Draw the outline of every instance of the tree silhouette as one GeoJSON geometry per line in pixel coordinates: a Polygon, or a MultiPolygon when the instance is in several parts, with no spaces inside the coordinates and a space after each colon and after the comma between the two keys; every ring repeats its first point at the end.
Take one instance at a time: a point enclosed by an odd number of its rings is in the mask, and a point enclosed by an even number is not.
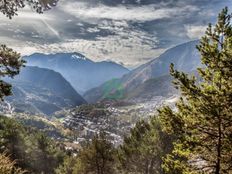
{"type": "Polygon", "coordinates": [[[38,13],[42,13],[44,10],[48,10],[49,9],[57,4],[58,0],[0,0],[0,12],[2,13],[11,19],[13,16],[17,15],[18,10],[23,8],[27,5],[28,5],[34,10],[38,13]]]}

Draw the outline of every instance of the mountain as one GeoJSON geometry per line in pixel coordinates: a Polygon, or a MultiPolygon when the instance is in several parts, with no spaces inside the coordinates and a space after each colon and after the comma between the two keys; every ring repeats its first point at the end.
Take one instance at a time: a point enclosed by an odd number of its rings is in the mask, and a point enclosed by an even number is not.
{"type": "Polygon", "coordinates": [[[126,68],[113,62],[105,61],[99,62],[95,62],[78,53],[62,53],[52,54],[46,55],[37,53],[32,55],[24,57],[27,62],[27,65],[34,66],[51,69],[62,74],[62,76],[68,80],[78,93],[82,94],[86,91],[92,88],[96,87],[109,80],[113,78],[119,78],[130,71],[126,68]]]}
{"type": "Polygon", "coordinates": [[[169,89],[171,84],[169,75],[169,67],[171,63],[174,63],[176,69],[186,72],[190,72],[196,70],[196,68],[202,66],[200,60],[200,56],[197,51],[196,46],[199,41],[190,41],[192,42],[185,43],[169,49],[158,57],[147,63],[137,68],[121,78],[112,80],[105,83],[99,87],[88,91],[84,94],[84,98],[89,102],[93,103],[102,99],[107,98],[118,98],[122,99],[140,92],[139,96],[146,95],[150,91],[148,98],[157,95],[161,95],[163,88],[169,89]],[[154,93],[151,89],[147,90],[148,85],[156,85],[158,86],[161,82],[169,86],[159,88],[154,88],[154,93]]]}
{"type": "Polygon", "coordinates": [[[43,68],[33,67],[27,66],[21,70],[20,74],[13,79],[8,79],[10,78],[4,79],[13,85],[13,95],[6,98],[6,102],[10,104],[16,110],[14,111],[22,112],[37,113],[49,115],[56,111],[60,110],[65,107],[67,108],[77,106],[86,103],[86,102],[75,90],[65,78],[60,74],[52,70],[47,69],[43,68]]]}
{"type": "Polygon", "coordinates": [[[172,82],[173,78],[169,75],[164,75],[159,77],[150,79],[146,81],[133,90],[132,90],[128,93],[127,94],[125,98],[129,100],[147,101],[152,99],[155,96],[170,97],[173,95],[178,93],[178,92],[174,87],[172,84],[172,82]]]}
{"type": "Polygon", "coordinates": [[[158,77],[149,79],[139,85],[135,88],[126,89],[121,82],[120,79],[114,79],[109,81],[105,83],[99,87],[91,90],[84,94],[84,98],[90,103],[95,103],[98,101],[105,100],[103,99],[117,100],[138,101],[142,102],[143,101],[145,102],[150,100],[155,96],[169,97],[173,95],[178,93],[178,92],[174,87],[172,84],[172,77],[169,75],[165,75],[158,77]]]}

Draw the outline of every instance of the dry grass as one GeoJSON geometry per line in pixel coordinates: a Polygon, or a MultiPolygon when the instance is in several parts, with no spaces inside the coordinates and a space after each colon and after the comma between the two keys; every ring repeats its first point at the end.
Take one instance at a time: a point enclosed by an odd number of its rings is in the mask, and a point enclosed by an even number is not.
{"type": "Polygon", "coordinates": [[[0,173],[3,174],[24,174],[27,172],[15,166],[16,165],[16,161],[11,161],[9,157],[9,155],[8,157],[5,153],[1,153],[3,154],[0,154],[0,173]]]}

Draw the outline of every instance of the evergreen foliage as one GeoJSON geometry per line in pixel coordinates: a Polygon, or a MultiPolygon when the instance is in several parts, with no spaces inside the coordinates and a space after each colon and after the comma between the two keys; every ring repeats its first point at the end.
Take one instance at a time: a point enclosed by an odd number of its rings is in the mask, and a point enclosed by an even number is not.
{"type": "Polygon", "coordinates": [[[72,157],[66,157],[64,160],[64,161],[55,171],[56,174],[76,174],[74,173],[75,169],[74,169],[76,165],[80,165],[79,164],[76,158],[71,156],[72,157]]]}
{"type": "Polygon", "coordinates": [[[161,167],[162,163],[162,157],[166,154],[171,152],[172,148],[172,137],[162,132],[161,129],[159,119],[155,116],[148,122],[143,120],[138,122],[134,128],[131,131],[130,135],[124,139],[124,142],[119,149],[119,154],[120,168],[123,173],[128,173],[149,174],[159,174],[164,172],[161,167]]]}
{"type": "Polygon", "coordinates": [[[58,0],[0,0],[0,12],[7,16],[7,17],[11,19],[13,16],[17,15],[18,10],[24,8],[26,4],[27,5],[28,5],[38,13],[42,13],[45,10],[49,9],[56,4],[58,0]]]}
{"type": "MultiPolygon", "coordinates": [[[[1,45],[0,48],[0,77],[8,77],[12,78],[19,73],[20,69],[23,65],[25,62],[26,61],[22,60],[20,54],[5,46],[6,45],[1,45]]],[[[12,95],[11,94],[11,85],[7,83],[2,80],[0,80],[0,100],[3,100],[4,96],[12,95]]]]}
{"type": "Polygon", "coordinates": [[[100,132],[99,134],[94,137],[90,143],[88,143],[86,147],[80,152],[77,163],[75,170],[74,168],[74,173],[93,174],[91,173],[98,174],[106,174],[111,173],[111,174],[115,173],[114,168],[115,158],[114,160],[115,150],[111,142],[107,140],[106,134],[104,132],[100,132]]]}
{"type": "Polygon", "coordinates": [[[24,127],[18,123],[14,120],[0,115],[0,153],[5,153],[9,156],[12,161],[17,161],[16,166],[21,167],[19,168],[25,169],[30,173],[40,174],[38,173],[50,174],[54,173],[54,169],[58,167],[58,165],[62,163],[65,155],[57,146],[57,144],[43,134],[42,134],[35,130],[28,127],[24,127]]]}
{"type": "Polygon", "coordinates": [[[62,174],[64,173],[71,174],[112,174],[116,173],[116,152],[111,142],[107,140],[107,135],[103,132],[98,133],[100,134],[95,135],[91,142],[88,142],[76,157],[71,157],[67,158],[64,162],[56,171],[57,174],[62,174]]]}
{"type": "Polygon", "coordinates": [[[174,83],[179,90],[180,88],[182,96],[176,105],[177,111],[172,110],[170,107],[165,107],[159,110],[160,117],[165,131],[178,137],[174,144],[174,149],[172,153],[166,157],[164,168],[167,173],[189,173],[193,174],[198,173],[212,173],[216,174],[231,173],[232,169],[232,103],[232,37],[231,14],[228,14],[228,9],[226,8],[219,14],[217,23],[215,26],[209,25],[205,35],[197,47],[201,55],[201,60],[204,67],[198,69],[201,80],[199,83],[194,76],[190,77],[186,74],[175,70],[173,65],[171,65],[171,74],[175,79],[174,83]]]}

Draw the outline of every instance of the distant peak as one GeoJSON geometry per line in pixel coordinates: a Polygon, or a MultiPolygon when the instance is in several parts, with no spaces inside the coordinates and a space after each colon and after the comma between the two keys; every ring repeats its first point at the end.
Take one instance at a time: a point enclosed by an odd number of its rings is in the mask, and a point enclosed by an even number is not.
{"type": "Polygon", "coordinates": [[[73,54],[72,54],[71,58],[73,59],[82,60],[86,60],[86,57],[80,54],[76,53],[75,53],[73,54]]]}

